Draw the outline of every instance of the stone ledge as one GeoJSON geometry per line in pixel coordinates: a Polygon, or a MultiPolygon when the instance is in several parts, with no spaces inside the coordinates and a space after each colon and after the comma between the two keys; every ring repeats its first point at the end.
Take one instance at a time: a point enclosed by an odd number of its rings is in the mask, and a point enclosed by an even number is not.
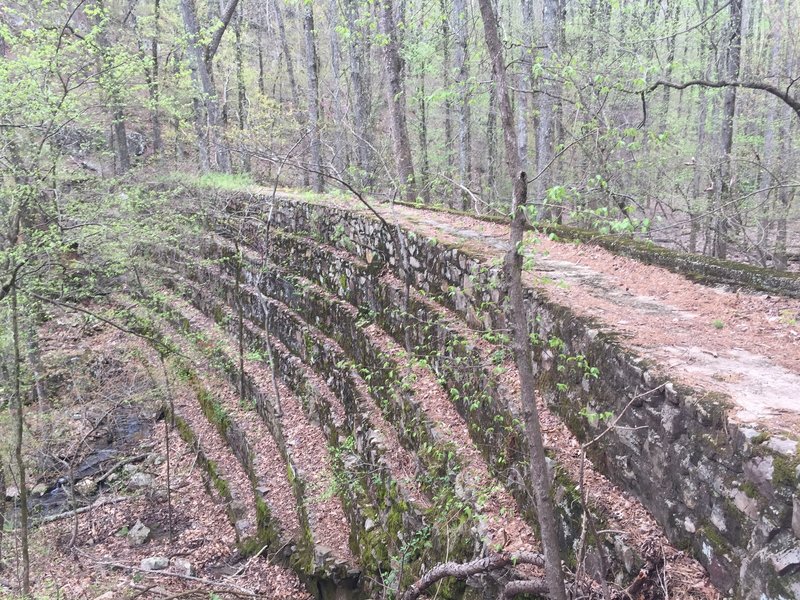
{"type": "MultiPolygon", "coordinates": [[[[640,261],[644,263],[659,266],[701,283],[716,284],[796,298],[800,298],[800,274],[788,272],[666,248],[625,234],[602,234],[598,232],[570,226],[542,223],[529,225],[526,229],[554,236],[561,241],[576,241],[599,246],[613,253],[640,261]]],[[[508,224],[510,219],[498,216],[480,215],[436,207],[424,206],[425,210],[457,215],[499,224],[508,224]]],[[[411,208],[418,208],[413,203],[395,202],[411,208]]]]}
{"type": "MultiPolygon", "coordinates": [[[[608,477],[632,492],[652,511],[673,542],[688,548],[707,567],[714,582],[725,591],[733,590],[739,598],[758,598],[763,592],[767,598],[790,597],[800,592],[800,572],[777,559],[798,543],[790,527],[793,495],[798,494],[800,476],[791,473],[795,458],[779,457],[768,447],[754,448],[741,428],[726,418],[727,399],[722,395],[702,394],[656,375],[653,367],[620,346],[612,334],[603,332],[596,324],[528,291],[529,320],[542,340],[554,337],[564,341],[566,354],[583,354],[602,374],[595,384],[574,372],[568,377],[556,376],[558,365],[552,352],[541,346],[535,349],[542,385],[550,404],[579,438],[586,441],[597,428],[580,411],[621,413],[634,395],[643,395],[624,415],[620,425],[627,427],[604,437],[594,456],[608,477]],[[750,497],[752,478],[744,466],[762,453],[769,454],[780,464],[771,495],[750,497]],[[742,499],[742,490],[752,503],[742,499]]],[[[404,230],[402,243],[412,255],[408,272],[415,287],[437,295],[452,288],[458,292],[441,300],[464,317],[471,326],[500,328],[506,323],[499,305],[499,269],[486,268],[465,252],[425,240],[404,230]]],[[[394,234],[372,218],[324,205],[313,205],[281,197],[274,212],[275,226],[331,242],[371,263],[384,262],[402,279],[406,274],[394,234]]]]}

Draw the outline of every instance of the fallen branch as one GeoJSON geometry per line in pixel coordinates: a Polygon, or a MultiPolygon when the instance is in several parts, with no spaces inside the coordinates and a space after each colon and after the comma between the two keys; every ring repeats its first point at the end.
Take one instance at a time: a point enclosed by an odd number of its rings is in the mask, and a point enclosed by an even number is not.
{"type": "Polygon", "coordinates": [[[256,594],[252,591],[236,585],[222,581],[216,581],[208,579],[166,571],[157,571],[142,569],[141,568],[111,561],[102,561],[98,560],[89,554],[76,548],[75,550],[86,557],[94,563],[94,564],[152,575],[175,578],[196,582],[214,588],[226,588],[247,597],[256,597],[256,594]]]}
{"type": "Polygon", "coordinates": [[[116,463],[95,481],[99,484],[104,481],[113,473],[118,469],[123,466],[127,464],[143,461],[145,459],[150,455],[148,453],[126,458],[121,460],[116,463]]]}
{"type": "Polygon", "coordinates": [[[91,505],[45,517],[38,521],[43,524],[51,523],[62,519],[76,516],[100,507],[120,503],[129,499],[128,495],[119,497],[107,498],[102,498],[91,505]]]}
{"type": "MultiPolygon", "coordinates": [[[[423,593],[437,582],[446,577],[453,577],[461,580],[465,580],[472,576],[519,564],[528,564],[544,567],[544,558],[541,554],[529,552],[520,552],[512,554],[497,554],[465,563],[448,562],[438,565],[427,572],[416,582],[410,586],[402,596],[402,600],[416,600],[423,593]]],[[[541,584],[540,580],[529,580],[537,583],[541,584]]]]}
{"type": "Polygon", "coordinates": [[[532,579],[530,580],[518,580],[509,582],[505,585],[502,598],[505,599],[510,599],[522,594],[529,594],[546,595],[548,591],[546,583],[541,579],[532,579]]]}

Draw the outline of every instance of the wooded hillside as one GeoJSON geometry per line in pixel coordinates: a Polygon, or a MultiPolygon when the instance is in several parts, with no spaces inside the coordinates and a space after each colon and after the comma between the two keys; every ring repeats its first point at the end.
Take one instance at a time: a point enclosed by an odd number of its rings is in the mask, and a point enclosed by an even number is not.
{"type": "Polygon", "coordinates": [[[785,600],[800,595],[800,235],[800,1],[786,0],[11,0],[0,3],[0,597],[104,600],[284,598],[327,600],[525,598],[629,600],[785,600]]]}

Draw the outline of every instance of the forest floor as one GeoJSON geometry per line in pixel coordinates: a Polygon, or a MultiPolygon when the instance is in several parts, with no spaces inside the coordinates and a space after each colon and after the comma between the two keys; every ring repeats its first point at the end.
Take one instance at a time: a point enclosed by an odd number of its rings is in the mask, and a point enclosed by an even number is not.
{"type": "MultiPolygon", "coordinates": [[[[237,549],[236,532],[227,515],[225,501],[211,488],[198,463],[198,451],[171,429],[167,451],[163,410],[164,386],[158,361],[150,360],[152,352],[142,340],[85,316],[58,312],[40,328],[41,359],[50,377],[50,397],[43,407],[32,407],[26,414],[26,447],[29,458],[28,484],[34,490],[32,504],[48,512],[33,514],[34,528],[30,539],[32,585],[35,598],[96,599],[218,598],[239,597],[309,600],[310,596],[291,568],[272,564],[266,558],[244,559],[237,549]],[[98,484],[78,496],[76,506],[90,508],[74,517],[69,494],[58,505],[44,506],[42,502],[68,486],[57,478],[64,468],[57,456],[79,466],[98,455],[98,448],[105,450],[100,470],[88,477],[98,484]],[[121,440],[111,438],[120,412],[136,422],[136,435],[121,440]],[[151,531],[145,543],[132,545],[130,532],[139,521],[151,531]],[[158,570],[142,569],[142,560],[163,556],[169,566],[158,570]],[[166,496],[168,463],[170,471],[172,540],[169,531],[169,510],[166,496]]],[[[0,598],[16,597],[20,565],[18,539],[11,531],[2,538],[0,598]]],[[[239,465],[228,452],[223,469],[239,465]]],[[[213,431],[199,441],[208,447],[213,431]]],[[[176,383],[176,404],[182,393],[176,383]]]]}

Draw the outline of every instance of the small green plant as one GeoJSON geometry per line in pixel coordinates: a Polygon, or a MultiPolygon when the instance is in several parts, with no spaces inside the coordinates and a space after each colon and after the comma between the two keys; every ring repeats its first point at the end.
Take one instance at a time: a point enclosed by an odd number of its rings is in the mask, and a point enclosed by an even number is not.
{"type": "Polygon", "coordinates": [[[609,411],[599,412],[590,411],[587,407],[583,407],[579,412],[580,415],[587,418],[589,422],[592,426],[596,426],[599,422],[603,421],[607,422],[611,420],[614,416],[613,412],[609,411]]]}
{"type": "Polygon", "coordinates": [[[715,319],[712,321],[712,325],[715,329],[719,330],[722,330],[725,326],[724,322],[720,319],[715,319]]]}

